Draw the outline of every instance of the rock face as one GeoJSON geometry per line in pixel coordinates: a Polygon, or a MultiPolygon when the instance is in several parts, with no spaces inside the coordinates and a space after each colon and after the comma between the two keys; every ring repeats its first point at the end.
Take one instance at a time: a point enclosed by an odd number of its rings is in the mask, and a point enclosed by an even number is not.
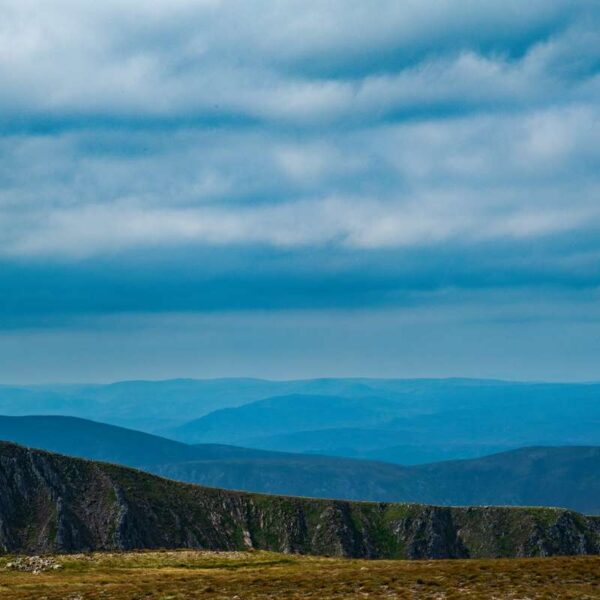
{"type": "Polygon", "coordinates": [[[410,504],[364,503],[262,495],[220,490],[175,482],[123,467],[71,458],[0,442],[0,553],[78,552],[92,550],[171,548],[199,548],[216,550],[263,549],[286,552],[372,558],[396,557],[407,558],[500,557],[587,554],[600,554],[600,525],[598,519],[561,509],[531,508],[450,508],[410,504]]]}

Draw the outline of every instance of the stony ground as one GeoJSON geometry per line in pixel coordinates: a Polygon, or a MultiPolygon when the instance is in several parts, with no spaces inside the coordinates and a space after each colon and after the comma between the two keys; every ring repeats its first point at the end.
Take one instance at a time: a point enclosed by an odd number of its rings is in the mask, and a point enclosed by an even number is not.
{"type": "Polygon", "coordinates": [[[226,553],[188,551],[131,553],[100,553],[84,555],[34,557],[0,557],[0,598],[14,600],[143,600],[182,600],[186,599],[247,600],[408,599],[497,599],[526,600],[549,599],[600,599],[600,557],[482,560],[430,561],[369,561],[291,556],[264,552],[226,553]]]}

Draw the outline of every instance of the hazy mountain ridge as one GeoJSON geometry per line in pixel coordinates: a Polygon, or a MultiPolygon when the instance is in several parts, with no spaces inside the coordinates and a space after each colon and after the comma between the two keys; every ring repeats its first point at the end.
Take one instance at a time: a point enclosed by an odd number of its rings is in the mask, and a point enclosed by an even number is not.
{"type": "Polygon", "coordinates": [[[233,406],[261,398],[269,394],[270,382],[250,379],[203,380],[183,379],[160,381],[125,381],[108,384],[85,384],[18,386],[0,386],[0,414],[19,416],[34,414],[59,414],[97,420],[147,431],[181,423],[183,415],[194,418],[224,406],[233,406]]]}
{"type": "Polygon", "coordinates": [[[0,385],[0,415],[58,414],[81,417],[151,432],[179,426],[219,409],[239,406],[272,397],[296,394],[361,398],[376,397],[393,401],[398,404],[400,416],[413,416],[458,410],[462,408],[472,410],[484,405],[498,405],[518,409],[524,402],[533,400],[537,397],[554,402],[559,399],[579,401],[600,398],[600,384],[551,384],[472,379],[375,379],[361,378],[276,381],[245,378],[228,378],[207,380],[179,379],[160,381],[123,381],[110,384],[36,385],[0,385]]]}
{"type": "Polygon", "coordinates": [[[205,488],[164,480],[135,470],[32,450],[0,442],[0,481],[3,491],[0,501],[0,548],[2,552],[79,552],[83,551],[161,548],[197,548],[228,550],[255,548],[288,552],[376,558],[385,557],[420,558],[542,556],[561,554],[592,554],[600,552],[600,531],[597,520],[567,510],[520,508],[446,508],[417,505],[348,502],[259,495],[205,488]]]}
{"type": "Polygon", "coordinates": [[[386,382],[372,388],[379,395],[350,397],[300,394],[270,398],[216,411],[183,425],[165,431],[168,436],[190,443],[207,442],[239,445],[269,450],[324,454],[389,461],[401,464],[416,464],[434,461],[476,457],[495,452],[527,446],[548,445],[600,445],[600,386],[596,384],[527,384],[503,382],[476,382],[460,380],[386,382]]]}
{"type": "Polygon", "coordinates": [[[285,433],[292,431],[317,430],[333,427],[351,426],[357,423],[374,426],[389,421],[406,410],[397,401],[376,397],[347,398],[327,395],[292,394],[284,396],[271,397],[233,408],[226,408],[214,411],[205,416],[168,431],[177,439],[182,439],[188,442],[209,442],[226,438],[231,443],[250,440],[253,436],[285,433]]]}

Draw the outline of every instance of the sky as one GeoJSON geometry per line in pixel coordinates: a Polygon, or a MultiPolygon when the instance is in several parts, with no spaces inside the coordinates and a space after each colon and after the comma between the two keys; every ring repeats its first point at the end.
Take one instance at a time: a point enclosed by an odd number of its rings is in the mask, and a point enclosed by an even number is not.
{"type": "Polygon", "coordinates": [[[458,376],[540,380],[600,380],[600,3],[590,0],[452,0],[285,0],[105,0],[0,0],[0,383],[107,381],[136,378],[247,376],[279,378],[335,376],[428,377],[458,376]]]}

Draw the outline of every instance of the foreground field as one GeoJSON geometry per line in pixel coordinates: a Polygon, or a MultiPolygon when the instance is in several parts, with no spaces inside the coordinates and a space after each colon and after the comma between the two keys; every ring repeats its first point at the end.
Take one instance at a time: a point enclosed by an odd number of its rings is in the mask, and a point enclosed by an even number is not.
{"type": "Polygon", "coordinates": [[[139,600],[143,599],[162,600],[206,599],[225,600],[313,599],[318,600],[359,598],[380,599],[520,599],[600,599],[600,557],[433,561],[370,561],[293,556],[262,552],[235,552],[162,551],[158,552],[116,553],[44,557],[40,559],[0,557],[0,598],[14,600],[139,600]]]}

